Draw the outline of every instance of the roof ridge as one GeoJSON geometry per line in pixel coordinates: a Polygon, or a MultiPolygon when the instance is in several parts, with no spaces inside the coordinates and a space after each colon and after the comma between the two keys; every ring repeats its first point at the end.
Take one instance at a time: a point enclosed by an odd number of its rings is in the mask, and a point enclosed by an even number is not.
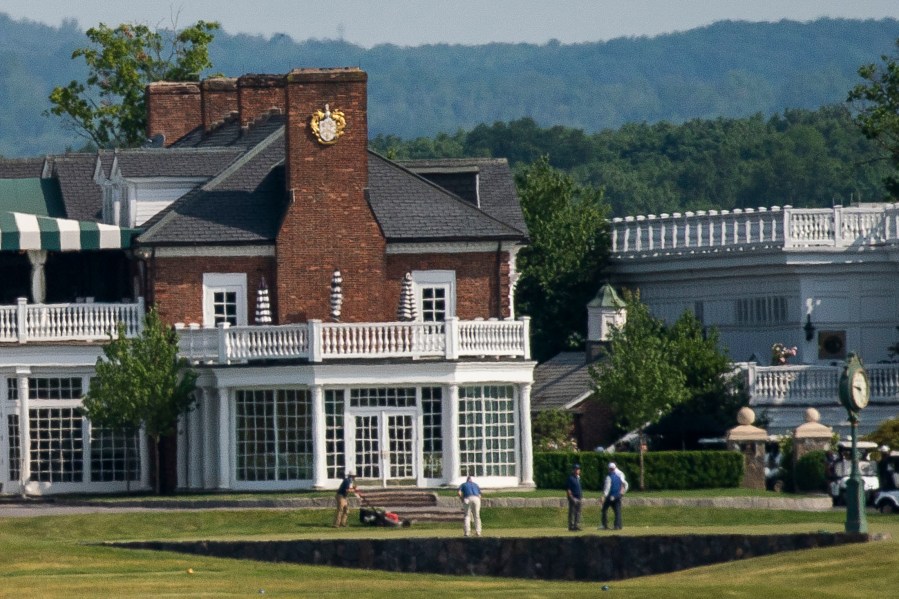
{"type": "Polygon", "coordinates": [[[479,215],[492,221],[497,224],[526,238],[529,236],[526,233],[499,219],[491,215],[457,195],[397,162],[389,159],[378,153],[370,149],[367,151],[387,164],[405,172],[444,194],[450,199],[463,206],[467,210],[473,210],[479,215]]]}

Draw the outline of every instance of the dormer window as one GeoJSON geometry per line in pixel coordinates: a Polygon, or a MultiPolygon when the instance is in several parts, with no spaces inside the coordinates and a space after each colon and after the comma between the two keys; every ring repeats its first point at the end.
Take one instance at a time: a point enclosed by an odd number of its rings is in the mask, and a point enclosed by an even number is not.
{"type": "Polygon", "coordinates": [[[477,166],[450,166],[446,167],[412,167],[413,172],[421,176],[480,208],[479,185],[479,170],[477,166]]]}
{"type": "Polygon", "coordinates": [[[412,276],[418,304],[418,311],[420,320],[426,322],[441,322],[455,315],[455,271],[443,270],[434,270],[432,271],[413,271],[412,276]]]}

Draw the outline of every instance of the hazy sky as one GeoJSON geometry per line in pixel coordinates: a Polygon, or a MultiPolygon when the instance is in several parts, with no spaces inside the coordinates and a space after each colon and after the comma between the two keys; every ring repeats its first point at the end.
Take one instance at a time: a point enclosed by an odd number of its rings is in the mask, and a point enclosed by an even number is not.
{"type": "Polygon", "coordinates": [[[607,40],[615,37],[647,35],[686,30],[721,20],[776,21],[783,19],[806,21],[825,16],[857,19],[890,17],[899,18],[899,0],[339,0],[335,1],[263,0],[233,2],[226,0],[9,0],[0,0],[0,12],[57,26],[65,18],[75,18],[84,29],[100,22],[114,25],[126,21],[166,26],[178,11],[181,26],[200,19],[220,21],[227,32],[269,35],[282,32],[297,40],[312,38],[341,39],[367,47],[381,43],[412,45],[432,43],[480,44],[494,41],[542,43],[554,38],[564,43],[607,40]]]}

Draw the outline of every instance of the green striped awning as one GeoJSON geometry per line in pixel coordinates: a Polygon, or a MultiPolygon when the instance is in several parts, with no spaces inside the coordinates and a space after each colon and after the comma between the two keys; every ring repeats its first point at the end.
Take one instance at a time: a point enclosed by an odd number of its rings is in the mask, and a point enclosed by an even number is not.
{"type": "Polygon", "coordinates": [[[0,212],[0,250],[36,250],[69,251],[108,249],[122,249],[130,247],[132,239],[139,231],[135,229],[126,228],[89,221],[82,221],[14,212],[0,212]]]}

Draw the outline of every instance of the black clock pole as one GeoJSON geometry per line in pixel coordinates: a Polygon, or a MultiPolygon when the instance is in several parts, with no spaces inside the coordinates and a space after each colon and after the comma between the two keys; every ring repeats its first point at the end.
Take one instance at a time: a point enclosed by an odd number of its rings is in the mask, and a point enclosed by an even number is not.
{"type": "Polygon", "coordinates": [[[845,529],[846,533],[859,533],[866,534],[868,530],[865,508],[866,503],[863,482],[860,474],[857,447],[857,436],[858,414],[849,409],[849,418],[851,429],[851,473],[846,485],[846,499],[847,511],[845,529]]]}

